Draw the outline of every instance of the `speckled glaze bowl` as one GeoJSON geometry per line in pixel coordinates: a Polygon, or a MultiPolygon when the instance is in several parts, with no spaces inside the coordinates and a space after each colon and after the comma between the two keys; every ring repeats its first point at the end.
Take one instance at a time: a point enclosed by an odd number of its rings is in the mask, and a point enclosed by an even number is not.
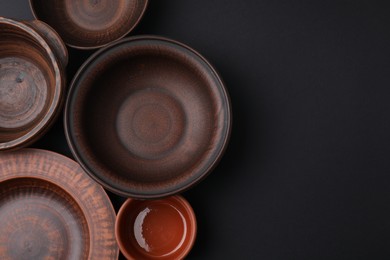
{"type": "Polygon", "coordinates": [[[57,116],[62,106],[65,86],[65,74],[64,70],[68,60],[67,50],[61,39],[54,30],[44,23],[39,21],[22,22],[0,17],[0,151],[22,147],[32,143],[44,134],[57,116]]]}
{"type": "Polygon", "coordinates": [[[231,125],[231,111],[229,97],[220,77],[210,63],[197,52],[185,45],[174,40],[153,36],[143,36],[124,39],[97,52],[83,65],[72,82],[65,110],[65,130],[68,142],[75,157],[90,176],[108,189],[120,195],[137,198],[157,198],[171,195],[181,192],[202,180],[213,168],[221,158],[229,140],[231,125]]]}
{"type": "Polygon", "coordinates": [[[62,37],[68,46],[80,49],[92,49],[101,47],[113,41],[120,39],[133,30],[140,21],[145,11],[148,4],[148,0],[69,0],[56,1],[36,0],[30,0],[30,6],[35,17],[47,23],[55,29],[62,37]]]}
{"type": "Polygon", "coordinates": [[[143,200],[128,199],[122,206],[118,214],[115,229],[116,238],[120,249],[127,259],[158,259],[162,260],[175,259],[184,259],[193,247],[196,237],[197,224],[195,215],[189,203],[182,196],[174,196],[163,199],[157,200],[143,200]]]}

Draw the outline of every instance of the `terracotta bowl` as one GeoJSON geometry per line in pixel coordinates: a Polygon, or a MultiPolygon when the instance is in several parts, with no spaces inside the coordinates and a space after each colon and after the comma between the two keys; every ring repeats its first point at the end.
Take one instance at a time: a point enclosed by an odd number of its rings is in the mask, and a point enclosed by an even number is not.
{"type": "Polygon", "coordinates": [[[121,252],[129,259],[183,259],[190,251],[195,241],[196,235],[196,220],[194,212],[188,202],[182,196],[174,196],[162,200],[144,201],[129,199],[125,202],[119,211],[115,225],[116,237],[121,252]]]}
{"type": "Polygon", "coordinates": [[[67,101],[65,112],[65,130],[68,142],[75,157],[86,171],[97,181],[110,190],[120,195],[138,198],[156,198],[171,195],[185,190],[205,177],[217,163],[226,147],[230,133],[231,115],[228,95],[220,78],[210,64],[199,54],[185,45],[169,39],[150,36],[127,38],[95,53],[84,65],[73,80],[67,101]]]}
{"type": "Polygon", "coordinates": [[[0,155],[0,259],[113,259],[118,259],[119,250],[115,237],[115,212],[108,197],[103,188],[86,175],[77,163],[61,155],[48,151],[33,149],[21,149],[17,151],[5,152],[0,155]]]}
{"type": "Polygon", "coordinates": [[[62,104],[65,81],[64,68],[67,63],[67,52],[64,44],[57,34],[48,26],[40,21],[26,22],[20,22],[0,17],[0,150],[12,149],[27,145],[39,138],[48,128],[57,116],[62,104]]]}
{"type": "Polygon", "coordinates": [[[138,24],[146,9],[148,0],[66,0],[58,1],[36,0],[30,0],[30,5],[34,15],[38,19],[47,23],[55,29],[69,46],[81,49],[91,49],[101,47],[113,41],[120,39],[130,32],[138,24]]]}

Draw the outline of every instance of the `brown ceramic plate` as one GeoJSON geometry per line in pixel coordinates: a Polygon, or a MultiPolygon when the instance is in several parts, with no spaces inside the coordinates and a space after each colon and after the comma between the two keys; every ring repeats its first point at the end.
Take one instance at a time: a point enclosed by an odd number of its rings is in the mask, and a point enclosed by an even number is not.
{"type": "Polygon", "coordinates": [[[81,49],[91,49],[100,47],[123,37],[133,29],[140,21],[147,7],[148,0],[66,0],[58,1],[36,0],[30,0],[30,5],[34,15],[38,19],[47,23],[55,29],[69,46],[81,49]]]}
{"type": "Polygon", "coordinates": [[[139,198],[154,198],[171,195],[183,191],[203,179],[212,169],[220,159],[227,145],[231,127],[231,112],[228,94],[219,76],[210,64],[198,53],[184,44],[169,39],[153,36],[143,36],[124,39],[97,52],[84,64],[73,80],[65,109],[65,130],[68,142],[75,157],[91,177],[112,191],[121,195],[139,198]]]}
{"type": "Polygon", "coordinates": [[[115,213],[108,197],[104,190],[84,173],[77,163],[61,155],[48,151],[33,149],[23,149],[18,151],[1,153],[0,157],[0,259],[117,259],[119,253],[115,238],[114,226],[115,222],[115,213]]]}

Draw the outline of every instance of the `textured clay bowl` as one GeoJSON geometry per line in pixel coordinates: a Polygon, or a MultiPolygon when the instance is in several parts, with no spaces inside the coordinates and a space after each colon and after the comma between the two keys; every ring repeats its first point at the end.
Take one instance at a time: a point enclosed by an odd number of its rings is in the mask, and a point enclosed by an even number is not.
{"type": "Polygon", "coordinates": [[[38,19],[47,23],[55,29],[69,46],[81,49],[91,49],[101,47],[113,41],[120,39],[130,32],[138,24],[146,9],[148,0],[66,0],[58,1],[36,0],[30,0],[30,5],[34,15],[38,19]]]}
{"type": "Polygon", "coordinates": [[[85,170],[97,181],[110,190],[120,195],[138,198],[156,198],[170,195],[183,191],[199,181],[216,165],[226,147],[230,132],[231,114],[228,95],[220,78],[208,62],[195,51],[184,45],[172,40],[151,36],[124,39],[94,54],[84,65],[73,80],[65,110],[65,130],[68,142],[75,157],[85,170]]]}
{"type": "Polygon", "coordinates": [[[57,116],[62,104],[65,84],[64,68],[67,62],[67,52],[64,44],[57,34],[48,26],[40,21],[26,22],[20,22],[0,17],[0,151],[25,146],[42,136],[57,116]]]}
{"type": "Polygon", "coordinates": [[[195,241],[196,235],[196,220],[194,212],[188,202],[182,196],[174,196],[159,200],[142,200],[129,199],[124,203],[119,212],[115,226],[116,236],[120,249],[127,259],[183,259],[190,251],[195,241]]]}
{"type": "Polygon", "coordinates": [[[63,156],[48,151],[33,149],[22,149],[15,152],[3,152],[0,156],[0,259],[117,259],[119,252],[115,237],[115,213],[108,197],[102,187],[97,184],[86,175],[77,163],[63,156]]]}

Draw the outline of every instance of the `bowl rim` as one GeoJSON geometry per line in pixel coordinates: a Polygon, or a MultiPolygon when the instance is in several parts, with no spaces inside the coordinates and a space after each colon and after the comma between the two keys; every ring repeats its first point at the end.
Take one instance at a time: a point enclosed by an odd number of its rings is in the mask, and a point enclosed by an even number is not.
{"type": "MultiPolygon", "coordinates": [[[[197,235],[197,224],[196,215],[190,203],[181,195],[172,196],[160,199],[161,201],[174,200],[180,204],[184,207],[188,214],[188,223],[191,223],[192,227],[191,232],[192,230],[192,236],[189,236],[190,240],[182,254],[178,257],[183,260],[189,253],[193,247],[195,243],[197,235]]],[[[115,237],[120,250],[124,256],[128,259],[136,259],[127,251],[123,241],[119,237],[119,231],[122,227],[120,223],[126,215],[125,214],[126,209],[131,206],[132,202],[137,201],[141,201],[143,200],[139,200],[132,198],[128,198],[121,206],[117,214],[115,224],[115,237]]],[[[143,201],[144,202],[148,203],[150,201],[143,201]]],[[[172,205],[172,202],[167,204],[172,205]]]]}
{"type": "MultiPolygon", "coordinates": [[[[136,28],[141,21],[149,5],[149,0],[141,0],[145,2],[145,3],[142,10],[135,23],[124,33],[118,37],[108,42],[108,43],[90,46],[84,46],[68,43],[67,39],[61,36],[61,37],[67,46],[77,49],[82,50],[93,50],[101,48],[119,40],[125,37],[136,28]]],[[[37,14],[35,9],[33,5],[34,0],[29,0],[29,3],[30,9],[34,18],[41,21],[37,14]]],[[[47,23],[47,20],[43,22],[47,23]]]]}
{"type": "Polygon", "coordinates": [[[5,24],[11,26],[28,34],[36,41],[38,42],[45,51],[48,56],[50,60],[50,64],[53,68],[55,79],[55,86],[53,96],[51,100],[50,99],[51,104],[47,109],[46,113],[42,119],[30,130],[25,134],[17,138],[10,141],[4,142],[0,142],[0,151],[11,150],[20,147],[26,146],[32,143],[38,139],[40,135],[47,131],[49,126],[53,123],[60,109],[61,105],[63,101],[63,94],[65,86],[65,76],[60,69],[64,69],[60,65],[56,57],[54,52],[48,43],[36,30],[22,22],[0,16],[0,24],[5,24]]]}
{"type": "Polygon", "coordinates": [[[200,53],[185,44],[175,40],[160,36],[150,35],[142,35],[140,36],[127,37],[119,41],[117,41],[97,51],[88,58],[79,69],[73,78],[69,89],[64,110],[64,130],[67,142],[74,157],[89,176],[110,191],[121,196],[142,199],[154,199],[166,197],[181,193],[196,185],[209,175],[210,173],[218,164],[226,150],[231,136],[232,126],[232,113],[231,100],[224,83],[218,72],[214,68],[209,61],[204,58],[200,53]],[[79,154],[78,149],[78,145],[72,137],[70,119],[70,105],[76,89],[78,86],[79,78],[89,66],[94,66],[93,62],[99,58],[99,56],[122,44],[136,41],[146,41],[167,42],[185,49],[194,54],[206,64],[207,68],[215,77],[222,94],[221,97],[226,103],[226,128],[221,143],[221,148],[216,152],[214,161],[210,161],[209,165],[190,182],[184,185],[176,185],[175,188],[165,192],[157,192],[153,194],[146,192],[138,192],[127,190],[122,190],[116,187],[109,185],[90,169],[85,162],[82,155],[79,154]]]}

